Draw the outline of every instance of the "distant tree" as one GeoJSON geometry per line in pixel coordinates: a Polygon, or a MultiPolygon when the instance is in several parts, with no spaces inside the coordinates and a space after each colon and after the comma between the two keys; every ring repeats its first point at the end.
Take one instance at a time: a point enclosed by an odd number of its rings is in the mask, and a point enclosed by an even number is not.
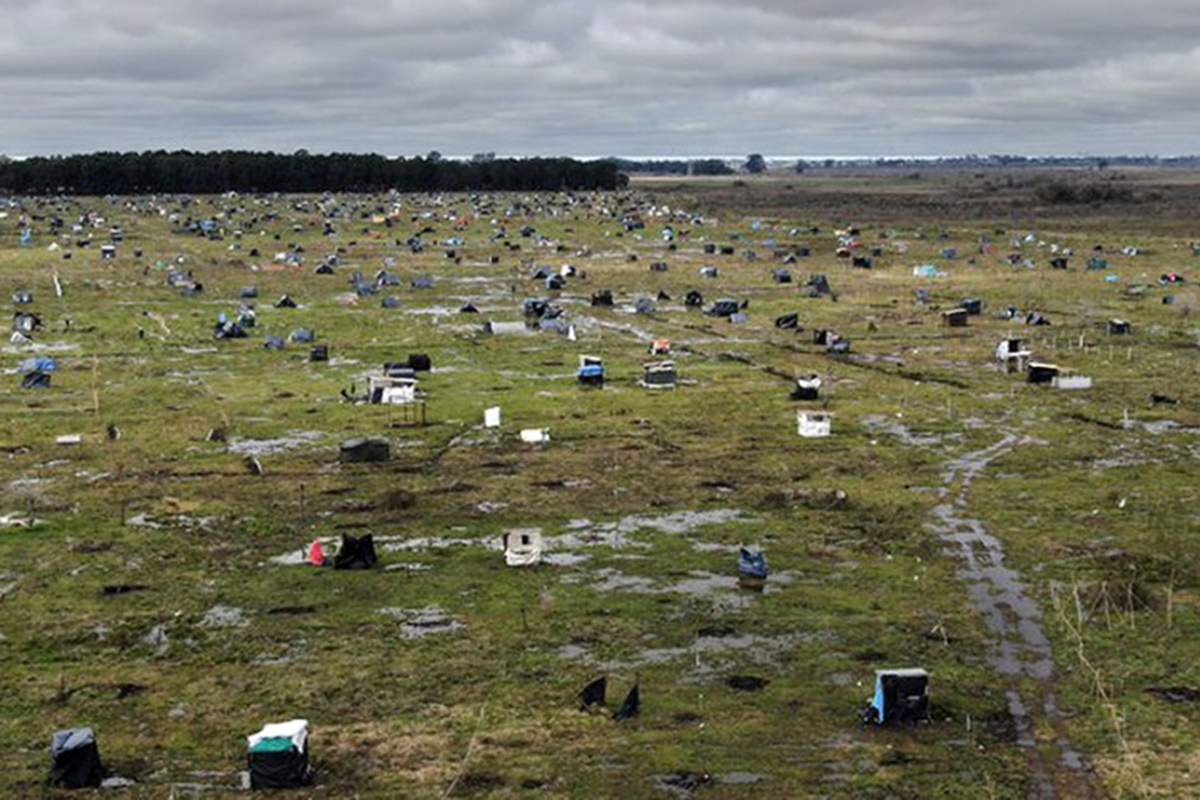
{"type": "Polygon", "coordinates": [[[495,152],[482,152],[473,154],[471,158],[472,163],[480,164],[481,163],[490,163],[495,161],[496,157],[495,152]]]}
{"type": "Polygon", "coordinates": [[[425,156],[426,160],[433,163],[437,163],[441,161],[443,157],[441,153],[436,150],[432,150],[425,156]]]}
{"type": "Polygon", "coordinates": [[[807,164],[802,158],[795,163],[794,170],[796,174],[803,174],[807,168],[807,164]]]}
{"type": "Polygon", "coordinates": [[[753,153],[748,156],[744,165],[744,170],[749,173],[754,174],[759,174],[766,171],[766,162],[764,156],[758,153],[753,153]]]}

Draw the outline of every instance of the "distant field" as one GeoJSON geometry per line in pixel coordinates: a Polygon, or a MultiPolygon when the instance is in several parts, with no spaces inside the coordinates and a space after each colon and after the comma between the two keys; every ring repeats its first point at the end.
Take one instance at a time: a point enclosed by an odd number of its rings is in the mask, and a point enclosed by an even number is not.
{"type": "Polygon", "coordinates": [[[1183,171],[814,171],[695,179],[637,177],[623,193],[37,198],[0,200],[0,296],[33,295],[11,310],[41,319],[29,342],[6,342],[0,386],[0,655],[0,795],[43,796],[51,733],[90,724],[110,772],[134,781],[122,797],[238,796],[247,736],[268,722],[308,718],[317,783],[293,797],[1184,797],[1200,793],[1196,733],[1200,712],[1200,527],[1196,513],[1200,415],[1197,224],[1200,174],[1183,171]],[[930,672],[930,721],[907,729],[858,728],[877,668],[922,667],[930,672]],[[385,364],[426,353],[433,371],[418,374],[425,425],[410,407],[349,402],[385,364]],[[372,571],[339,571],[298,563],[308,542],[373,533],[382,563],[372,571]],[[1090,388],[1033,384],[995,359],[1006,337],[1090,388]],[[606,674],[610,711],[637,682],[641,714],[625,722],[578,710],[576,692],[606,674]],[[538,529],[548,542],[545,564],[508,569],[499,542],[512,529],[538,529]],[[772,569],[762,594],[737,586],[737,546],[762,546],[772,569]],[[342,463],[339,445],[358,436],[388,441],[388,462],[342,463]],[[483,323],[524,323],[527,297],[561,308],[564,332],[483,323]],[[247,338],[215,339],[218,314],[237,319],[240,302],[256,306],[247,338]],[[676,389],[640,386],[645,361],[674,359],[676,389]],[[22,361],[53,356],[49,389],[22,388],[22,361]],[[831,437],[797,436],[797,411],[832,413],[831,437]],[[603,389],[577,383],[580,355],[603,358],[603,389]],[[310,343],[263,344],[308,327],[331,360],[310,362],[310,343]],[[965,327],[948,327],[943,314],[970,298],[982,303],[965,327]],[[821,376],[820,400],[791,400],[796,377],[821,376]],[[703,313],[720,297],[745,305],[736,321],[703,313]],[[851,343],[835,355],[812,334],[827,329],[851,343]],[[535,268],[577,273],[550,290],[535,268]],[[548,428],[548,444],[521,443],[525,428],[548,428]],[[833,291],[812,298],[807,278],[820,273],[833,291]],[[499,406],[502,426],[483,428],[484,409],[499,406]],[[656,338],[670,339],[669,356],[650,356],[656,338]],[[612,307],[590,303],[600,290],[613,292],[612,307]],[[118,227],[115,258],[100,256],[118,227]],[[794,313],[800,330],[775,325],[794,313]]]}

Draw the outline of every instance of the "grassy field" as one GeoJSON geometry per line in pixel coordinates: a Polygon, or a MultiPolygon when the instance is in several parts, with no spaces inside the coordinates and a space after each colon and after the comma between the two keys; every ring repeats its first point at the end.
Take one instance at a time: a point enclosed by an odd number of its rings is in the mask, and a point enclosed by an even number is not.
{"type": "Polygon", "coordinates": [[[51,198],[5,201],[0,226],[0,297],[28,289],[42,326],[28,343],[6,343],[0,387],[0,570],[0,795],[42,797],[52,731],[90,724],[110,772],[134,781],[123,797],[237,796],[247,736],[269,721],[308,718],[318,782],[294,797],[1182,797],[1200,792],[1197,757],[1200,530],[1195,509],[1200,420],[1194,211],[1200,176],[1189,173],[816,172],[720,181],[638,180],[622,194],[51,198]],[[932,720],[913,729],[858,729],[876,668],[915,666],[931,672],[932,720]],[[409,353],[428,353],[434,369],[421,377],[427,425],[409,425],[400,407],[346,402],[342,394],[409,353]],[[355,573],[296,564],[308,541],[374,534],[382,568],[355,573]],[[994,361],[996,343],[1010,336],[1093,387],[1077,390],[1030,384],[994,361]],[[551,298],[577,332],[482,333],[484,321],[520,321],[528,297],[551,298]],[[576,691],[607,674],[610,708],[637,682],[642,713],[628,722],[577,710],[576,691]],[[541,529],[551,558],[535,568],[505,568],[499,537],[517,528],[541,529]],[[658,392],[638,385],[651,338],[670,338],[680,385],[658,392]],[[741,543],[765,547],[773,573],[761,595],[736,587],[735,552],[741,543]],[[256,286],[256,322],[246,339],[215,340],[217,314],[237,315],[240,287],[256,286]],[[682,304],[688,290],[747,302],[743,322],[724,321],[682,304]],[[357,436],[389,441],[387,463],[341,463],[339,444],[357,436]],[[20,362],[36,354],[57,359],[49,389],[21,389],[20,362]],[[1105,183],[1120,187],[1110,202],[1045,204],[1045,197],[1105,183]],[[311,327],[331,361],[309,362],[309,344],[264,349],[263,343],[311,327]],[[798,437],[797,408],[832,412],[830,438],[798,437]],[[581,354],[603,356],[608,379],[602,390],[576,383],[581,354]],[[984,302],[965,328],[943,327],[941,314],[968,297],[984,302]],[[400,283],[359,297],[347,277],[391,271],[400,283]],[[577,267],[561,291],[529,278],[537,265],[577,267]],[[822,401],[789,400],[796,375],[821,375],[822,401]],[[854,227],[854,256],[877,252],[869,269],[837,255],[838,231],[854,227]],[[845,356],[812,343],[813,329],[833,329],[852,342],[845,356]],[[189,271],[204,289],[186,298],[167,282],[171,271],[189,271]],[[834,294],[809,298],[805,278],[825,273],[834,294]],[[112,260],[98,252],[115,224],[124,235],[112,260]],[[549,428],[549,444],[522,444],[522,428],[549,428]],[[502,407],[501,428],[482,427],[489,406],[502,407]],[[637,298],[658,298],[653,314],[634,313],[637,298]],[[616,297],[613,308],[588,303],[603,288],[616,297]],[[1110,318],[1129,320],[1130,335],[1109,334],[1110,318]],[[188,230],[187,221],[212,220],[212,234],[188,230]],[[803,332],[773,325],[796,312],[803,332]],[[1025,326],[1028,311],[1042,312],[1050,325],[1025,326]],[[1049,263],[1070,247],[1067,270],[1049,263]],[[299,308],[273,307],[286,292],[299,308]],[[314,273],[333,254],[333,275],[314,273]]]}

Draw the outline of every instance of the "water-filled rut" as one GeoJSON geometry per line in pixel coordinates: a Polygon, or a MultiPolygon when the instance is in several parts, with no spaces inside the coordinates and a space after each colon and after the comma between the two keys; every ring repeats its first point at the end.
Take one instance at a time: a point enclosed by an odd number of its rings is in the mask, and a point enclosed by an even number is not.
{"type": "Polygon", "coordinates": [[[1090,771],[1067,739],[1066,720],[1056,705],[1051,644],[1043,629],[1041,611],[1016,570],[1005,563],[1004,541],[986,529],[981,521],[968,516],[968,490],[973,480],[993,461],[1030,440],[1008,433],[998,443],[947,462],[939,503],[933,510],[932,529],[946,545],[946,552],[959,560],[958,574],[965,583],[973,601],[994,638],[988,654],[988,661],[1009,685],[1006,691],[1008,710],[1016,729],[1018,745],[1025,749],[1029,770],[1028,797],[1034,800],[1062,797],[1095,797],[1090,771]],[[1053,731],[1052,742],[1038,742],[1034,729],[1053,731]]]}

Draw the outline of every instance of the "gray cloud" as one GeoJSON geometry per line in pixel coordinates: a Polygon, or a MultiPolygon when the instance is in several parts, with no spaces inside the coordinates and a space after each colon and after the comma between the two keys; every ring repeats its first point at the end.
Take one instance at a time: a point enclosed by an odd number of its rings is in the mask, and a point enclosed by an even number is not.
{"type": "Polygon", "coordinates": [[[309,0],[199,0],[189,5],[138,0],[0,0],[0,94],[9,110],[0,117],[0,152],[23,154],[159,148],[372,151],[396,154],[497,152],[518,155],[734,155],[754,151],[774,154],[1105,153],[1192,153],[1200,109],[1192,98],[1200,80],[1200,20],[1190,0],[1014,0],[1004,3],[850,0],[750,0],[739,5],[713,2],[560,0],[346,0],[339,4],[309,0]]]}

